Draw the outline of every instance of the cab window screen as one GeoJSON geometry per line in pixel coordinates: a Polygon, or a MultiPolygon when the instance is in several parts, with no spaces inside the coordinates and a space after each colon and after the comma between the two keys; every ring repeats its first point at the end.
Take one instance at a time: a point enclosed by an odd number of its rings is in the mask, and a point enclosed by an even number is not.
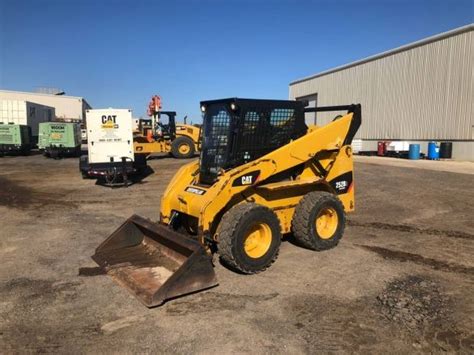
{"type": "Polygon", "coordinates": [[[224,168],[226,163],[228,151],[228,144],[230,128],[230,122],[231,118],[226,108],[222,105],[208,107],[209,111],[204,115],[203,120],[204,127],[203,132],[205,132],[202,137],[201,168],[200,174],[202,182],[212,183],[217,175],[219,169],[224,168]]]}
{"type": "Polygon", "coordinates": [[[291,140],[296,138],[295,131],[295,110],[284,108],[264,108],[255,109],[249,108],[243,113],[243,121],[241,125],[241,133],[238,139],[237,149],[235,159],[235,163],[240,164],[248,162],[258,158],[290,142],[291,140]]]}
{"type": "Polygon", "coordinates": [[[301,102],[281,101],[273,100],[232,99],[207,103],[206,111],[203,118],[203,129],[200,177],[200,182],[206,184],[212,184],[216,179],[220,169],[229,169],[257,159],[287,144],[291,141],[300,137],[306,133],[307,128],[304,122],[304,109],[301,102]]]}

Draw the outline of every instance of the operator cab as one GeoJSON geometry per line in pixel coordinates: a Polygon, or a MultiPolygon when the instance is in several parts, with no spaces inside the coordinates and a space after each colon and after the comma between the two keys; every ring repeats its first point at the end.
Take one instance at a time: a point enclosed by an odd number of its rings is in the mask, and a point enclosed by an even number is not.
{"type": "Polygon", "coordinates": [[[209,185],[216,181],[220,171],[233,168],[257,159],[273,151],[306,134],[308,128],[305,123],[305,103],[300,101],[228,98],[219,100],[205,101],[201,102],[201,110],[203,114],[202,144],[199,183],[209,185]]]}
{"type": "Polygon", "coordinates": [[[172,111],[159,111],[157,114],[157,122],[155,125],[154,129],[152,129],[152,122],[153,122],[151,118],[145,119],[140,119],[139,124],[139,132],[142,132],[143,136],[147,136],[147,131],[151,130],[152,134],[151,134],[155,139],[157,138],[174,139],[176,136],[176,112],[172,111]]]}

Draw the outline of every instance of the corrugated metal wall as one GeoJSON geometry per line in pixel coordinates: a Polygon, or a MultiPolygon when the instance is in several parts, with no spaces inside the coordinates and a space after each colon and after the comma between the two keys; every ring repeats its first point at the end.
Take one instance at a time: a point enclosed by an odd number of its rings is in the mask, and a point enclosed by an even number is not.
{"type": "MultiPolygon", "coordinates": [[[[309,95],[317,94],[319,106],[358,103],[362,103],[363,123],[357,135],[360,139],[445,140],[474,140],[473,104],[474,100],[473,83],[474,69],[473,31],[470,25],[470,30],[426,44],[307,80],[290,84],[290,98],[293,99],[309,95]]],[[[324,124],[336,114],[318,113],[317,120],[318,124],[324,124]]]]}

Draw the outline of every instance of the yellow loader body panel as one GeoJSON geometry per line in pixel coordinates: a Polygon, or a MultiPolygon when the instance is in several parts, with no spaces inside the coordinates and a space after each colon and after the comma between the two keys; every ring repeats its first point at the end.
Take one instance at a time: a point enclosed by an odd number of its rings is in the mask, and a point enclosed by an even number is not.
{"type": "MultiPolygon", "coordinates": [[[[134,137],[134,150],[136,154],[147,154],[170,153],[172,152],[172,146],[173,140],[166,138],[150,139],[140,134],[139,134],[134,137]]],[[[199,151],[199,135],[200,129],[194,126],[185,124],[176,124],[176,138],[181,137],[187,137],[192,140],[194,147],[194,151],[199,151]]]]}
{"type": "MultiPolygon", "coordinates": [[[[283,233],[289,233],[294,208],[305,193],[316,189],[333,190],[329,183],[334,178],[343,174],[352,172],[353,168],[351,145],[342,146],[352,119],[352,112],[339,119],[322,127],[318,127],[308,130],[308,134],[254,161],[223,173],[215,184],[209,187],[198,185],[199,162],[195,161],[182,167],[170,183],[161,200],[161,223],[169,224],[173,211],[181,212],[198,218],[198,225],[202,228],[202,232],[211,232],[214,219],[233,200],[238,203],[246,201],[252,201],[268,207],[276,212],[279,218],[283,233]],[[278,185],[265,184],[266,179],[301,163],[305,163],[305,168],[299,179],[292,183],[283,182],[278,190],[278,185]],[[251,171],[260,170],[259,179],[262,183],[255,186],[232,186],[232,182],[242,176],[247,176],[251,171]],[[319,161],[329,172],[325,179],[319,178],[314,172],[312,160],[315,156],[315,152],[325,152],[319,161]]],[[[346,212],[354,211],[354,190],[353,185],[346,193],[338,195],[346,212]]]]}

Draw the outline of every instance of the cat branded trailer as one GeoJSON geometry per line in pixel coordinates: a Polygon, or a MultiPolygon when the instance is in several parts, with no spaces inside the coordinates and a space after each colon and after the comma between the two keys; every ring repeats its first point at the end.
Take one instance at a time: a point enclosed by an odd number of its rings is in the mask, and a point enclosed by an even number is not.
{"type": "Polygon", "coordinates": [[[86,121],[88,140],[88,155],[81,156],[79,168],[84,178],[98,178],[108,186],[118,186],[123,185],[128,186],[130,182],[128,176],[142,172],[146,166],[146,156],[134,153],[133,141],[132,118],[131,110],[127,109],[111,109],[92,109],[86,111],[86,121]]]}

